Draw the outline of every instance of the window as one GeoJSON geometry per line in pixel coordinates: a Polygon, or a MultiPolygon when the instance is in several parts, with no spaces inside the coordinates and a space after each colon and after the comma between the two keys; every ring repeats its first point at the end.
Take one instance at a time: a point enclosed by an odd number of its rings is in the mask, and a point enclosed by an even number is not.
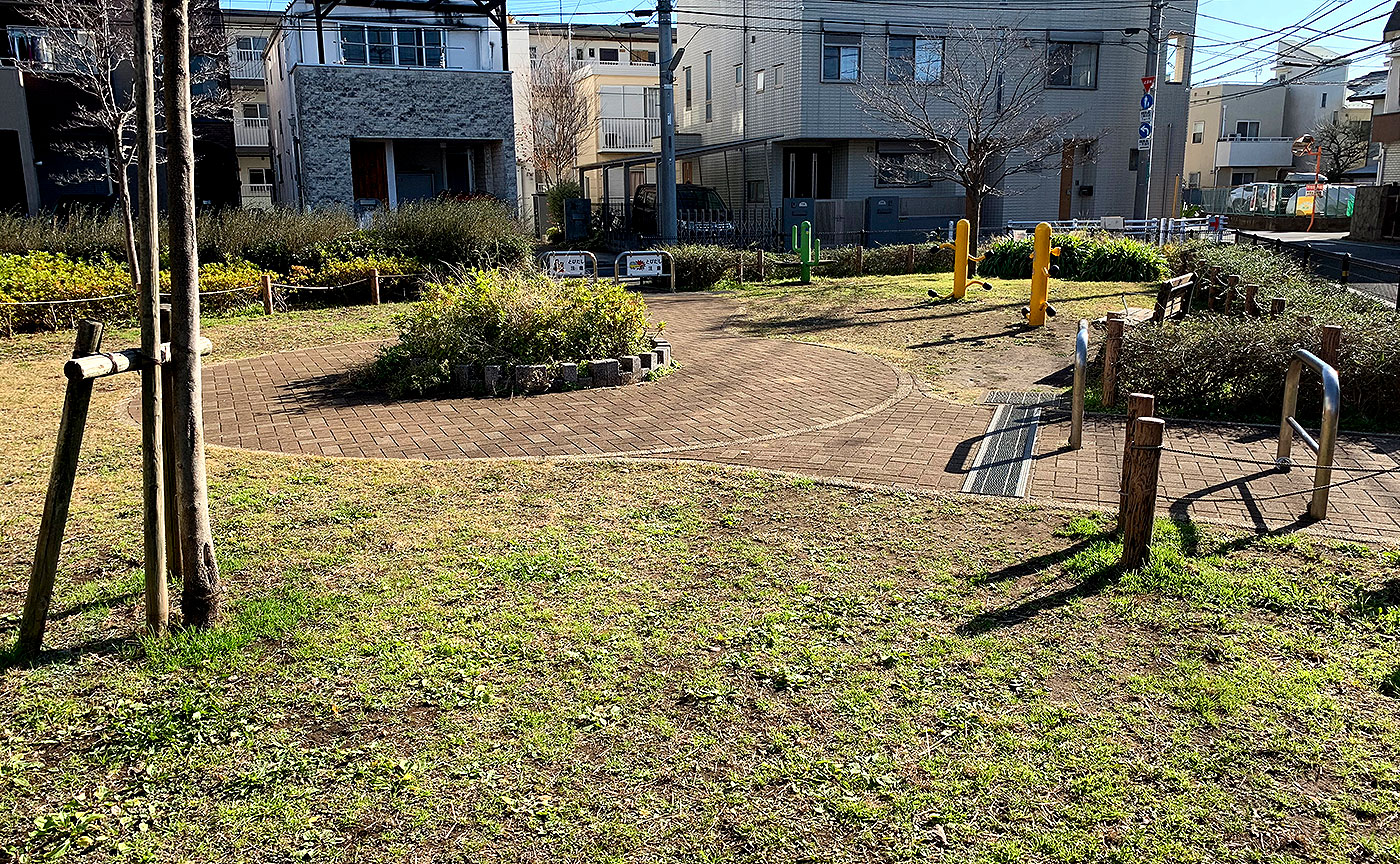
{"type": "Polygon", "coordinates": [[[271,169],[265,168],[255,167],[248,169],[248,181],[250,186],[270,186],[272,182],[271,169]]]}
{"type": "Polygon", "coordinates": [[[629,63],[636,65],[655,65],[655,51],[650,51],[634,49],[629,49],[629,63]]]}
{"type": "Polygon", "coordinates": [[[923,156],[908,146],[877,144],[876,165],[876,187],[926,187],[932,185],[932,181],[928,173],[916,167],[923,156]]]}
{"type": "Polygon", "coordinates": [[[1193,123],[1191,142],[1197,144],[1203,143],[1204,135],[1204,121],[1197,121],[1193,123]]]}
{"type": "Polygon", "coordinates": [[[705,121],[708,122],[712,120],[712,97],[713,93],[712,82],[712,57],[711,52],[705,52],[704,57],[704,87],[705,109],[705,121]]]}
{"type": "Polygon", "coordinates": [[[616,48],[600,48],[598,51],[598,59],[601,64],[612,65],[620,64],[620,51],[616,48]]]}
{"type": "Polygon", "coordinates": [[[683,68],[684,88],[684,106],[687,111],[691,110],[693,102],[692,79],[692,67],[687,66],[683,68]]]}
{"type": "Polygon", "coordinates": [[[236,48],[241,53],[246,52],[250,52],[260,58],[267,46],[267,38],[260,36],[242,36],[236,38],[236,48]]]}
{"type": "Polygon", "coordinates": [[[1190,172],[1188,175],[1188,188],[1199,188],[1201,181],[1201,172],[1190,172]]]}
{"type": "Polygon", "coordinates": [[[762,179],[751,179],[747,181],[746,190],[746,202],[752,204],[764,204],[768,203],[766,189],[766,181],[762,179]]]}
{"type": "Polygon", "coordinates": [[[1321,93],[1321,103],[1320,107],[1326,108],[1327,104],[1327,99],[1328,95],[1325,91],[1321,93]]]}
{"type": "MultiPolygon", "coordinates": [[[[243,103],[241,107],[242,116],[245,121],[255,121],[260,120],[264,122],[260,125],[265,125],[269,116],[268,105],[265,103],[243,103]]],[[[258,125],[260,124],[244,124],[247,125],[258,125]]]]}
{"type": "Polygon", "coordinates": [[[840,33],[832,32],[823,34],[823,46],[821,80],[829,82],[855,82],[859,80],[860,73],[861,33],[840,33]]]}
{"type": "Polygon", "coordinates": [[[888,56],[887,81],[913,80],[917,82],[937,82],[941,80],[944,40],[913,36],[889,36],[887,52],[888,56]]]}
{"type": "Polygon", "coordinates": [[[408,66],[443,67],[445,63],[443,31],[423,28],[401,28],[359,25],[342,25],[340,29],[342,59],[344,63],[353,65],[408,66]]]}
{"type": "Polygon", "coordinates": [[[1260,121],[1237,121],[1235,131],[1234,137],[1239,138],[1258,138],[1260,130],[1260,121]]]}
{"type": "Polygon", "coordinates": [[[1140,152],[1135,146],[1129,150],[1128,165],[1128,170],[1133,172],[1138,171],[1140,159],[1140,152]]]}
{"type": "Polygon", "coordinates": [[[1255,182],[1255,172],[1250,171],[1248,172],[1232,172],[1231,177],[1231,186],[1237,186],[1249,184],[1255,182]]]}
{"type": "Polygon", "coordinates": [[[575,50],[576,61],[582,61],[585,59],[584,50],[583,48],[579,48],[575,50]]]}
{"type": "Polygon", "coordinates": [[[530,46],[529,51],[529,56],[532,66],[537,65],[538,61],[538,46],[530,46]]]}
{"type": "Polygon", "coordinates": [[[1054,88],[1085,89],[1096,89],[1099,45],[1091,43],[1050,42],[1048,50],[1048,66],[1047,86],[1054,88]]]}
{"type": "Polygon", "coordinates": [[[765,91],[765,69],[760,69],[755,72],[755,93],[761,93],[765,91]]]}
{"type": "Polygon", "coordinates": [[[734,68],[735,75],[734,78],[735,87],[742,87],[744,82],[744,72],[742,64],[736,64],[734,68]]]}
{"type": "Polygon", "coordinates": [[[774,90],[783,87],[783,78],[784,64],[776,64],[772,69],[772,82],[774,90]]]}

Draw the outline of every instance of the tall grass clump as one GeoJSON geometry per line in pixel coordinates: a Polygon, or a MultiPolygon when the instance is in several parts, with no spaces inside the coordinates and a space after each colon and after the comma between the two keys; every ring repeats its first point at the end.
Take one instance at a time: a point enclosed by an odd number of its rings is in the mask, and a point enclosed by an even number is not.
{"type": "Polygon", "coordinates": [[[470,268],[513,266],[529,260],[533,250],[533,240],[523,228],[508,205],[489,199],[448,200],[407,204],[398,209],[377,214],[370,229],[382,252],[415,258],[427,265],[452,264],[470,268]]]}
{"type": "Polygon", "coordinates": [[[1267,306],[1267,297],[1285,297],[1290,314],[1313,316],[1322,323],[1342,323],[1330,319],[1373,315],[1380,309],[1377,303],[1335,282],[1310,274],[1297,257],[1285,251],[1251,245],[1227,244],[1201,239],[1170,245],[1166,251],[1172,272],[1177,275],[1193,272],[1204,272],[1212,266],[1219,267],[1225,275],[1239,275],[1243,283],[1260,285],[1262,302],[1267,306]]]}
{"type": "Polygon", "coordinates": [[[318,248],[358,235],[358,225],[349,213],[340,209],[301,211],[283,208],[269,210],[227,209],[201,217],[198,226],[200,260],[217,261],[246,260],[261,268],[285,274],[294,266],[311,266],[320,263],[316,260],[318,248]]]}
{"type": "Polygon", "coordinates": [[[78,261],[98,262],[104,259],[126,261],[126,235],[121,220],[116,214],[91,208],[81,208],[63,215],[52,214],[32,218],[0,211],[0,254],[22,254],[32,251],[56,253],[78,261]]]}
{"type": "Polygon", "coordinates": [[[438,390],[450,383],[452,367],[459,364],[554,365],[634,354],[646,349],[649,325],[646,306],[641,296],[614,282],[583,280],[553,280],[531,271],[459,270],[452,279],[429,287],[426,297],[397,318],[399,341],[382,349],[367,374],[368,381],[396,395],[420,395],[438,390]]]}
{"type": "MultiPolygon", "coordinates": [[[[1052,246],[1059,246],[1062,254],[1051,262],[1059,266],[1059,278],[1077,281],[1145,282],[1164,279],[1168,271],[1168,260],[1160,248],[1136,239],[1099,232],[1081,232],[1052,235],[1052,246]]],[[[1019,239],[1004,237],[993,241],[984,248],[986,258],[979,268],[979,274],[990,277],[1020,279],[1030,278],[1034,239],[1029,237],[1019,239]]]]}

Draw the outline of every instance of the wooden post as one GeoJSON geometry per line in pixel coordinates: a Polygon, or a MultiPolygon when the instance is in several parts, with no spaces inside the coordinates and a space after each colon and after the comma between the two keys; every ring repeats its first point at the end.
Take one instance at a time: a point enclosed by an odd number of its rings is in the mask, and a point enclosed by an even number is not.
{"type": "Polygon", "coordinates": [[[914,271],[915,253],[915,248],[911,243],[906,250],[906,273],[911,275],[914,271]]]}
{"type": "MultiPolygon", "coordinates": [[[[261,277],[261,297],[266,315],[272,315],[274,311],[272,283],[272,278],[270,274],[263,274],[261,277]]],[[[168,306],[163,307],[164,314],[168,314],[168,306]]],[[[168,330],[166,332],[168,337],[168,330]]]]}
{"type": "Polygon", "coordinates": [[[1165,422],[1156,417],[1141,417],[1134,421],[1133,445],[1129,449],[1129,470],[1127,496],[1119,520],[1124,543],[1120,566],[1126,569],[1139,567],[1145,561],[1152,537],[1162,444],[1165,422]]]}
{"type": "Polygon", "coordinates": [[[378,268],[374,268],[370,272],[368,280],[371,304],[376,306],[381,304],[380,291],[380,276],[378,268]]]}
{"type": "Polygon", "coordinates": [[[864,249],[863,245],[857,245],[855,248],[855,276],[863,276],[863,269],[864,249]]]}
{"type": "Polygon", "coordinates": [[[1322,326],[1321,333],[1321,344],[1319,356],[1322,361],[1336,369],[1342,333],[1342,327],[1333,325],[1322,326]]]}
{"type": "MultiPolygon", "coordinates": [[[[182,578],[182,572],[179,515],[176,492],[176,466],[175,422],[172,410],[165,410],[162,415],[161,437],[163,454],[163,484],[166,572],[170,580],[178,583],[182,578]]],[[[169,342],[171,305],[162,303],[159,308],[161,341],[169,342]]],[[[173,391],[173,368],[168,361],[160,367],[162,392],[168,394],[173,391]]],[[[270,281],[270,277],[264,276],[265,280],[270,281]]]]}
{"type": "Polygon", "coordinates": [[[1102,399],[1105,406],[1110,408],[1116,405],[1118,364],[1123,340],[1125,322],[1121,312],[1109,312],[1106,321],[1107,334],[1104,349],[1104,363],[1102,383],[1102,399]]]}
{"type": "Polygon", "coordinates": [[[1351,257],[1350,253],[1342,253],[1340,265],[1340,277],[1339,281],[1343,284],[1349,284],[1351,257]]]}
{"type": "Polygon", "coordinates": [[[1126,501],[1128,468],[1135,432],[1135,423],[1138,418],[1154,416],[1155,410],[1155,398],[1152,394],[1134,393],[1129,395],[1127,410],[1127,426],[1123,456],[1123,465],[1120,477],[1120,493],[1119,512],[1120,524],[1126,501]]]}
{"type": "Polygon", "coordinates": [[[1256,296],[1260,286],[1251,283],[1245,286],[1245,306],[1246,314],[1251,317],[1260,317],[1261,311],[1256,300],[1256,296]]]}
{"type": "MultiPolygon", "coordinates": [[[[55,450],[19,632],[17,652],[21,658],[32,658],[38,654],[42,645],[48,610],[51,602],[63,537],[75,483],[82,442],[93,389],[92,380],[70,380],[67,384],[55,450]]],[[[74,359],[96,353],[100,350],[104,327],[101,323],[82,319],[78,324],[73,353],[74,359]]]]}
{"type": "Polygon", "coordinates": [[[1223,314],[1230,315],[1236,296],[1236,290],[1240,280],[1240,276],[1232,274],[1226,277],[1227,286],[1224,295],[1224,307],[1223,314]]]}
{"type": "Polygon", "coordinates": [[[1276,318],[1284,314],[1286,306],[1286,299],[1282,297],[1275,297],[1271,299],[1270,314],[1270,318],[1276,318]]]}
{"type": "Polygon", "coordinates": [[[766,281],[766,267],[765,250],[759,249],[757,252],[757,269],[759,281],[766,281]]]}
{"type": "Polygon", "coordinates": [[[741,248],[737,257],[736,270],[737,280],[742,287],[744,281],[744,253],[741,248]]]}

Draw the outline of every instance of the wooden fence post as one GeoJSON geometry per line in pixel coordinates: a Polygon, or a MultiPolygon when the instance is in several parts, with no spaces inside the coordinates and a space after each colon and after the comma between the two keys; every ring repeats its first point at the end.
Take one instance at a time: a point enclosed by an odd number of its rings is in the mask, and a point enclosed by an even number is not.
{"type": "Polygon", "coordinates": [[[1342,327],[1334,325],[1326,325],[1321,328],[1321,344],[1319,357],[1330,366],[1336,369],[1342,333],[1342,327]]]}
{"type": "Polygon", "coordinates": [[[857,245],[855,249],[855,276],[863,276],[863,269],[864,249],[863,245],[857,245]]]}
{"type": "Polygon", "coordinates": [[[1133,447],[1136,420],[1143,417],[1152,417],[1155,412],[1155,398],[1152,394],[1134,393],[1128,397],[1126,434],[1123,455],[1123,465],[1120,475],[1120,492],[1119,511],[1120,521],[1126,501],[1129,461],[1133,447]]]}
{"type": "MultiPolygon", "coordinates": [[[[53,460],[19,632],[17,652],[20,657],[31,658],[37,655],[41,648],[54,586],[58,561],[75,482],[83,437],[93,389],[93,381],[89,379],[70,380],[67,384],[53,460]]],[[[99,353],[104,329],[102,323],[80,319],[72,357],[76,358],[99,353]]]]}
{"type": "Polygon", "coordinates": [[[1286,299],[1282,297],[1275,297],[1271,299],[1270,314],[1270,318],[1276,318],[1284,314],[1286,306],[1286,299]]]}
{"type": "Polygon", "coordinates": [[[380,274],[378,268],[373,268],[370,272],[368,279],[371,303],[373,305],[380,305],[381,301],[380,294],[380,274]]]}
{"type": "Polygon", "coordinates": [[[1123,340],[1125,323],[1121,312],[1108,312],[1106,323],[1107,334],[1104,347],[1104,363],[1102,383],[1102,399],[1105,406],[1111,408],[1117,403],[1117,379],[1119,360],[1123,340]]]}
{"type": "Polygon", "coordinates": [[[1128,450],[1129,463],[1127,494],[1119,520],[1124,543],[1120,566],[1126,569],[1138,567],[1145,561],[1152,538],[1162,444],[1165,422],[1156,417],[1141,417],[1134,421],[1133,443],[1128,450]]]}
{"type": "Polygon", "coordinates": [[[266,315],[272,315],[274,311],[272,282],[272,278],[270,274],[263,274],[261,277],[261,297],[266,315]]]}
{"type": "Polygon", "coordinates": [[[766,267],[765,250],[759,249],[757,252],[757,268],[759,281],[766,281],[766,267]]]}
{"type": "MultiPolygon", "coordinates": [[[[165,505],[166,571],[171,581],[182,585],[183,577],[181,541],[178,503],[176,493],[177,474],[174,411],[168,410],[162,413],[161,437],[163,450],[163,493],[165,505]]],[[[162,343],[168,343],[171,330],[170,320],[171,308],[169,304],[161,304],[159,308],[159,338],[162,343]]],[[[167,362],[161,366],[162,393],[173,393],[173,365],[167,362]]],[[[270,283],[270,276],[264,276],[265,281],[270,283]]]]}
{"type": "Polygon", "coordinates": [[[915,257],[915,247],[911,244],[906,249],[906,274],[910,274],[914,273],[915,257]]]}

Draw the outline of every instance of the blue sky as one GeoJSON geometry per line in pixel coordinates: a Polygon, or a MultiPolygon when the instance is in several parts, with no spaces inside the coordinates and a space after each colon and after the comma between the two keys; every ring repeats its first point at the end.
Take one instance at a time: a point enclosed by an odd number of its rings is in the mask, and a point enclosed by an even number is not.
{"type": "MultiPolygon", "coordinates": [[[[1221,80],[1251,82],[1266,80],[1272,71],[1272,50],[1281,35],[1298,40],[1313,40],[1314,44],[1341,54],[1357,51],[1350,71],[1355,75],[1383,67],[1383,48],[1367,48],[1380,40],[1381,30],[1395,0],[1200,0],[1197,27],[1197,44],[1192,73],[1193,83],[1202,84],[1221,80]]],[[[508,11],[527,20],[572,20],[578,22],[614,22],[627,19],[626,10],[655,5],[652,0],[508,0],[508,11]]],[[[282,8],[286,0],[226,0],[226,6],[245,8],[282,8]]],[[[674,0],[683,17],[685,0],[674,0]]],[[[1054,6],[1054,0],[1046,0],[1046,6],[1054,6]]]]}

